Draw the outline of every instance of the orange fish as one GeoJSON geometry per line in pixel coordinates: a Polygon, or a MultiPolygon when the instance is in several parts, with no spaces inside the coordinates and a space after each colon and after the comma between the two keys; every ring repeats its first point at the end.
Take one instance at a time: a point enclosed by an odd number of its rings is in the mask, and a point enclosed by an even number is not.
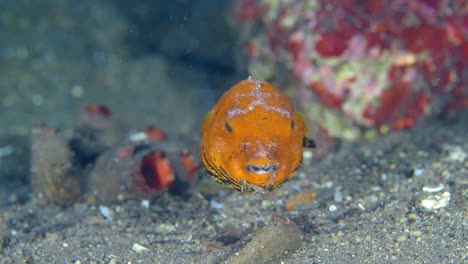
{"type": "Polygon", "coordinates": [[[299,114],[295,113],[287,98],[274,86],[264,81],[251,77],[238,83],[226,92],[207,116],[201,129],[202,136],[200,148],[200,155],[203,165],[216,181],[228,188],[233,188],[242,192],[259,192],[275,190],[294,175],[302,160],[303,147],[315,147],[315,142],[305,137],[306,133],[306,126],[299,114]]]}

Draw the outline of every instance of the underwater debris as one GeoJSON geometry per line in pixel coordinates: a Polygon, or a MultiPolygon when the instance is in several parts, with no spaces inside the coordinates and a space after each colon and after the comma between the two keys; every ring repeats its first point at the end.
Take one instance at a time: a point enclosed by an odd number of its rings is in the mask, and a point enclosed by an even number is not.
{"type": "Polygon", "coordinates": [[[468,154],[467,153],[462,147],[458,146],[451,145],[447,144],[445,144],[442,146],[445,151],[447,151],[447,156],[445,159],[450,161],[463,162],[468,158],[468,154]]]}
{"type": "Polygon", "coordinates": [[[109,207],[102,205],[101,204],[98,208],[101,214],[106,220],[113,221],[113,220],[115,216],[115,212],[109,207]]]}
{"type": "Polygon", "coordinates": [[[70,146],[75,154],[76,161],[83,167],[94,162],[99,155],[116,143],[118,137],[114,122],[111,118],[111,112],[109,108],[103,105],[93,103],[85,106],[85,110],[81,117],[78,125],[73,131],[73,135],[70,141],[70,146]]]}
{"type": "Polygon", "coordinates": [[[183,151],[187,156],[185,162],[178,151],[163,151],[164,147],[156,142],[145,144],[134,144],[126,142],[124,145],[113,147],[98,157],[98,158],[91,170],[87,186],[88,197],[93,197],[100,201],[112,201],[119,200],[123,198],[148,198],[156,194],[167,192],[178,195],[186,194],[198,179],[198,166],[194,167],[195,163],[191,164],[193,161],[189,152],[183,151]],[[192,166],[190,173],[186,170],[188,165],[192,166]]]}
{"type": "Polygon", "coordinates": [[[316,200],[317,193],[313,190],[302,190],[293,198],[288,200],[285,205],[285,207],[287,211],[298,210],[303,210],[312,207],[314,203],[316,200]]]}
{"type": "Polygon", "coordinates": [[[61,205],[69,205],[77,201],[81,192],[80,184],[80,180],[73,168],[73,155],[69,148],[67,143],[57,130],[44,124],[40,124],[32,130],[31,163],[31,170],[30,179],[32,190],[34,200],[38,202],[51,203],[61,205]]]}
{"type": "Polygon", "coordinates": [[[146,247],[140,244],[136,243],[135,242],[132,246],[132,251],[136,252],[137,253],[141,253],[145,251],[146,251],[150,250],[146,247]]]}
{"type": "Polygon", "coordinates": [[[298,226],[291,222],[285,224],[266,227],[260,230],[254,235],[252,240],[243,248],[229,258],[226,262],[230,264],[245,263],[266,263],[280,257],[281,254],[288,253],[298,249],[302,244],[302,232],[298,226]]]}
{"type": "Polygon", "coordinates": [[[104,202],[119,200],[119,197],[128,197],[128,187],[130,184],[130,176],[132,173],[133,160],[129,157],[123,158],[119,158],[118,153],[119,147],[113,147],[99,156],[90,171],[88,180],[87,181],[87,196],[94,198],[91,200],[96,200],[104,202]]]}
{"type": "Polygon", "coordinates": [[[451,193],[447,191],[440,194],[432,194],[426,197],[421,200],[419,205],[421,210],[428,212],[436,212],[440,209],[445,207],[449,204],[451,197],[451,193]]]}
{"type": "Polygon", "coordinates": [[[69,205],[78,200],[83,192],[89,202],[99,201],[104,202],[120,200],[128,198],[147,198],[155,194],[166,192],[176,195],[186,195],[198,180],[199,166],[185,146],[175,147],[173,143],[163,142],[167,135],[162,129],[152,125],[146,127],[144,131],[131,133],[127,135],[116,126],[111,118],[111,111],[106,106],[97,104],[89,104],[85,108],[78,125],[73,131],[73,135],[69,141],[62,138],[56,130],[45,125],[41,125],[34,129],[32,134],[33,144],[31,182],[34,195],[48,202],[69,205]]]}
{"type": "Polygon", "coordinates": [[[162,129],[156,126],[152,125],[150,125],[143,130],[145,131],[139,131],[130,133],[128,136],[129,141],[135,143],[143,143],[153,141],[160,141],[164,140],[167,136],[166,132],[162,129]]]}

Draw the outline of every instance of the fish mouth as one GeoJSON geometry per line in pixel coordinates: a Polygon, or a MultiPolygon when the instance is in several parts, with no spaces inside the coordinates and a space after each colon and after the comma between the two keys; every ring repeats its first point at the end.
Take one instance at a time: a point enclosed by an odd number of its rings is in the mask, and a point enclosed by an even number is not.
{"type": "Polygon", "coordinates": [[[249,164],[245,165],[245,170],[251,173],[256,174],[262,175],[272,173],[278,171],[279,167],[279,165],[277,164],[270,164],[258,165],[252,164],[249,164]]]}

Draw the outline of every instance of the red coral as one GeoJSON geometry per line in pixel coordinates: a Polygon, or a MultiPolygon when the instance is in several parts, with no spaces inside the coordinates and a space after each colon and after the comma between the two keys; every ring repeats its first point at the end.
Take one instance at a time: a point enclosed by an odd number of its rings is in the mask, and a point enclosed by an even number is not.
{"type": "Polygon", "coordinates": [[[397,82],[383,92],[380,97],[380,104],[376,107],[371,104],[368,104],[363,115],[371,124],[376,125],[391,124],[396,129],[408,128],[412,126],[416,123],[416,118],[424,114],[428,103],[428,99],[427,96],[420,92],[421,93],[414,94],[410,85],[404,82],[397,82]]]}
{"type": "Polygon", "coordinates": [[[371,124],[377,125],[381,125],[389,120],[397,120],[403,110],[399,107],[393,107],[397,104],[401,106],[403,100],[407,100],[411,94],[411,90],[410,86],[406,83],[397,83],[392,86],[387,88],[380,96],[380,104],[376,107],[369,103],[366,108],[364,112],[364,117],[368,119],[371,124]]]}
{"type": "MultiPolygon", "coordinates": [[[[421,116],[427,115],[429,109],[451,109],[455,111],[468,107],[467,69],[468,65],[468,8],[466,1],[408,0],[381,1],[367,0],[316,0],[312,9],[303,1],[295,0],[282,2],[278,5],[269,5],[267,0],[256,2],[266,9],[259,13],[265,26],[264,31],[258,30],[249,32],[260,32],[261,43],[268,43],[267,53],[273,55],[261,60],[268,64],[283,63],[289,65],[296,77],[315,94],[315,98],[326,107],[361,125],[371,126],[388,125],[396,130],[413,126],[421,116]],[[286,27],[284,21],[294,21],[286,27]],[[330,69],[326,74],[321,70],[325,68],[330,69]],[[384,81],[381,76],[387,77],[384,81]]],[[[254,56],[251,60],[260,60],[254,56]]],[[[238,2],[250,2],[244,0],[238,2]]]]}
{"type": "Polygon", "coordinates": [[[320,40],[316,43],[315,48],[320,55],[324,57],[337,57],[341,55],[346,50],[347,46],[347,41],[348,41],[347,37],[339,33],[333,32],[325,32],[320,35],[320,40]]]}
{"type": "Polygon", "coordinates": [[[144,184],[140,186],[143,189],[147,189],[148,191],[155,190],[157,191],[169,189],[172,185],[175,179],[173,171],[171,166],[164,152],[158,151],[152,151],[144,156],[141,162],[140,169],[140,173],[144,180],[144,184]]]}
{"type": "Polygon", "coordinates": [[[325,85],[321,82],[314,82],[309,85],[309,88],[315,92],[321,102],[330,107],[334,109],[340,110],[342,107],[342,103],[343,101],[341,97],[331,93],[326,89],[325,85]]]}
{"type": "Polygon", "coordinates": [[[299,60],[304,47],[304,39],[303,35],[299,34],[293,34],[289,40],[288,46],[288,50],[289,50],[292,56],[295,61],[299,60]]]}

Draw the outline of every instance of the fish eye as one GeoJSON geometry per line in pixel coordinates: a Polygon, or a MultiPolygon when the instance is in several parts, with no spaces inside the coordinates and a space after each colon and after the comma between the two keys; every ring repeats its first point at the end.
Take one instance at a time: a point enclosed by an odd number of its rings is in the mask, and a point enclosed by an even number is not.
{"type": "Polygon", "coordinates": [[[295,125],[295,122],[293,118],[291,121],[290,127],[292,128],[290,129],[294,129],[295,125]]]}
{"type": "Polygon", "coordinates": [[[230,133],[232,133],[232,128],[228,122],[226,122],[225,125],[225,129],[230,133]]]}

